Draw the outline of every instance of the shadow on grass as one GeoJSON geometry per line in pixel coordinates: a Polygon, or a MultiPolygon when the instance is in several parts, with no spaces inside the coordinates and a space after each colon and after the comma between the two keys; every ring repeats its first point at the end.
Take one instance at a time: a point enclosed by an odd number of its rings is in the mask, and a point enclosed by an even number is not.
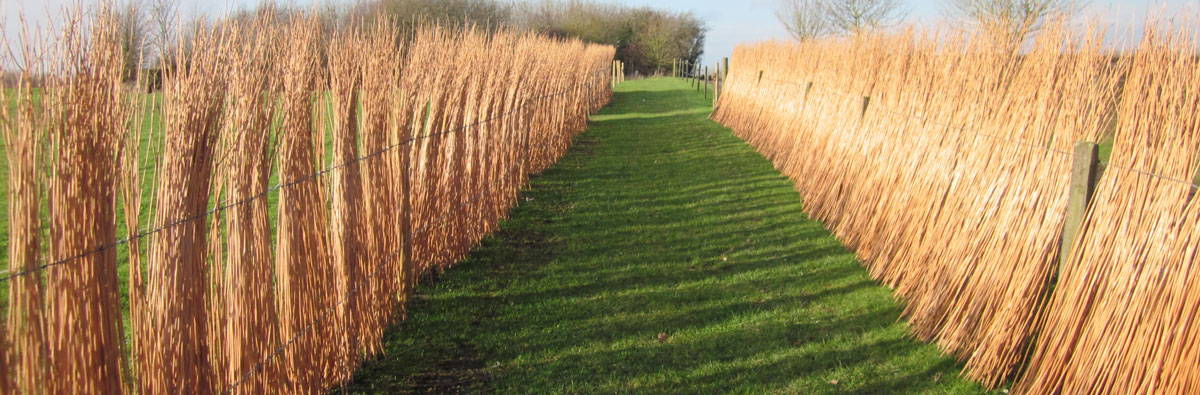
{"type": "Polygon", "coordinates": [[[957,377],[959,366],[930,346],[910,339],[888,291],[876,285],[854,259],[822,226],[806,217],[789,181],[726,130],[706,119],[706,101],[677,79],[628,82],[559,164],[536,178],[509,220],[465,261],[436,280],[426,279],[409,309],[409,318],[388,331],[385,356],[365,365],[344,391],[358,393],[579,393],[648,392],[652,393],[771,392],[807,393],[980,392],[980,388],[957,377]]]}

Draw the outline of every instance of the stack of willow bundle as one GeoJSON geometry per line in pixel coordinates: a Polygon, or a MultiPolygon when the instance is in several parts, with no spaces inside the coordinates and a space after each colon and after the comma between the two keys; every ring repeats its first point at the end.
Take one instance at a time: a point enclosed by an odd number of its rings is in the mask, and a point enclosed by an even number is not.
{"type": "Polygon", "coordinates": [[[444,268],[459,259],[500,222],[528,178],[560,158],[589,115],[609,100],[613,48],[508,31],[445,30],[432,25],[405,33],[383,20],[333,30],[308,14],[269,15],[195,27],[174,53],[163,54],[166,67],[160,92],[144,95],[145,87],[131,87],[116,15],[104,8],[87,20],[72,18],[54,46],[27,42],[25,84],[4,92],[0,111],[9,168],[8,321],[0,335],[0,393],[114,393],[317,392],[345,381],[363,359],[380,352],[383,329],[397,318],[419,275],[444,268]]]}
{"type": "Polygon", "coordinates": [[[812,216],[822,221],[859,255],[873,276],[893,289],[906,304],[905,314],[915,335],[966,361],[967,375],[993,388],[1018,371],[1036,331],[1055,272],[1070,178],[1071,149],[1077,141],[1097,141],[1111,123],[1119,83],[1128,66],[1103,52],[1101,30],[1072,35],[1062,28],[1050,28],[1026,51],[1012,51],[1009,46],[963,36],[907,32],[790,43],[764,43],[739,47],[715,119],[734,129],[794,180],[812,216]]]}
{"type": "Polygon", "coordinates": [[[965,360],[968,375],[993,388],[1020,371],[1014,389],[1024,393],[1193,393],[1200,390],[1200,270],[1195,252],[1200,245],[1200,210],[1194,182],[1200,163],[1200,71],[1193,25],[1184,24],[1160,29],[1151,24],[1138,47],[1118,55],[1102,51],[1102,29],[1071,34],[1058,27],[1042,33],[1033,46],[1019,53],[975,39],[911,33],[816,41],[799,44],[765,43],[737,49],[735,65],[715,118],[735,129],[795,181],[810,210],[856,250],[874,276],[897,291],[916,335],[965,360]],[[1070,147],[1076,142],[1100,140],[1115,125],[1113,152],[1070,253],[1059,263],[1058,252],[1069,180],[1070,147]]]}

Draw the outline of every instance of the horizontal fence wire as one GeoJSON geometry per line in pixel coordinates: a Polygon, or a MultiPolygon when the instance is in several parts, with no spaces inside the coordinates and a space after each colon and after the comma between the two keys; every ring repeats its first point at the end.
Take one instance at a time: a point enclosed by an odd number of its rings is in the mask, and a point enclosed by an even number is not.
{"type": "MultiPolygon", "coordinates": [[[[900,117],[938,126],[953,130],[957,129],[960,133],[994,139],[1006,143],[1018,146],[1042,150],[1052,153],[1069,156],[1073,156],[1072,152],[1057,149],[1040,145],[982,133],[970,131],[966,125],[954,125],[933,120],[910,113],[906,113],[890,108],[886,104],[871,102],[871,108],[877,108],[900,117]]],[[[1161,179],[1167,181],[1183,184],[1194,190],[1200,189],[1200,185],[1194,182],[1138,169],[1112,164],[1108,162],[1102,162],[1103,167],[1122,170],[1137,174],[1161,179]]],[[[814,82],[809,81],[803,82],[775,79],[763,76],[762,80],[799,86],[809,86],[823,90],[848,99],[857,100],[862,98],[832,87],[819,86],[814,82]]]]}
{"type": "Polygon", "coordinates": [[[376,158],[383,154],[403,146],[425,139],[447,135],[463,131],[504,118],[524,109],[533,101],[565,95],[579,87],[572,87],[557,92],[520,99],[521,104],[507,111],[473,123],[442,131],[408,138],[351,160],[331,166],[305,176],[271,186],[253,195],[230,202],[217,205],[203,212],[177,219],[157,227],[141,231],[113,242],[88,249],[73,255],[19,271],[7,271],[0,279],[1,283],[17,277],[33,274],[51,267],[67,264],[98,253],[154,235],[168,229],[188,223],[205,219],[220,212],[264,198],[277,191],[304,183],[314,181],[333,172],[355,164],[376,158]]]}

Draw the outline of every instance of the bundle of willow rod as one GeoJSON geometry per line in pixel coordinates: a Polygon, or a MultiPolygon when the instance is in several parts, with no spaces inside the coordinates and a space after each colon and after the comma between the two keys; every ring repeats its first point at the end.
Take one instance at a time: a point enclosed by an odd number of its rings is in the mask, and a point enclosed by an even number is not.
{"type": "Polygon", "coordinates": [[[822,221],[860,256],[874,277],[894,288],[915,335],[966,361],[968,375],[993,388],[1015,372],[1027,350],[1054,272],[1069,183],[1071,146],[1079,140],[1097,140],[1111,119],[1110,109],[1123,68],[1103,53],[1100,30],[1073,37],[1062,28],[1051,28],[1024,54],[982,39],[912,31],[795,43],[762,43],[738,48],[714,119],[734,129],[794,180],[812,216],[822,221]]]}
{"type": "Polygon", "coordinates": [[[166,54],[161,92],[143,97],[143,87],[130,85],[114,14],[103,9],[87,20],[73,19],[55,47],[27,43],[23,60],[32,65],[18,89],[4,91],[0,119],[9,165],[9,308],[0,340],[0,392],[42,393],[314,393],[347,381],[362,360],[382,351],[383,329],[397,319],[420,274],[452,265],[500,223],[530,175],[544,169],[563,155],[589,115],[609,100],[613,48],[508,31],[494,33],[429,26],[403,33],[386,20],[361,23],[361,27],[330,29],[310,14],[264,15],[213,24],[196,24],[173,53],[166,54]],[[118,284],[118,270],[128,270],[128,285],[118,284]]]}

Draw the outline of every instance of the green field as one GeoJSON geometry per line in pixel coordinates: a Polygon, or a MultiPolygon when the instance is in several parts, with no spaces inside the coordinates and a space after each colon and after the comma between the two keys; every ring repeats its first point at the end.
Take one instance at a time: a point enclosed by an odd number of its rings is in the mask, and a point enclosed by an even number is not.
{"type": "Polygon", "coordinates": [[[427,278],[409,309],[409,318],[388,332],[385,356],[366,365],[349,387],[334,390],[358,393],[452,392],[541,393],[765,393],[979,393],[983,389],[957,375],[961,366],[930,345],[911,339],[888,290],[877,285],[854,258],[821,224],[806,217],[791,182],[728,130],[707,119],[709,102],[678,79],[631,81],[620,86],[611,105],[593,118],[591,128],[577,139],[569,156],[534,180],[510,219],[464,262],[435,279],[427,278]]]}

